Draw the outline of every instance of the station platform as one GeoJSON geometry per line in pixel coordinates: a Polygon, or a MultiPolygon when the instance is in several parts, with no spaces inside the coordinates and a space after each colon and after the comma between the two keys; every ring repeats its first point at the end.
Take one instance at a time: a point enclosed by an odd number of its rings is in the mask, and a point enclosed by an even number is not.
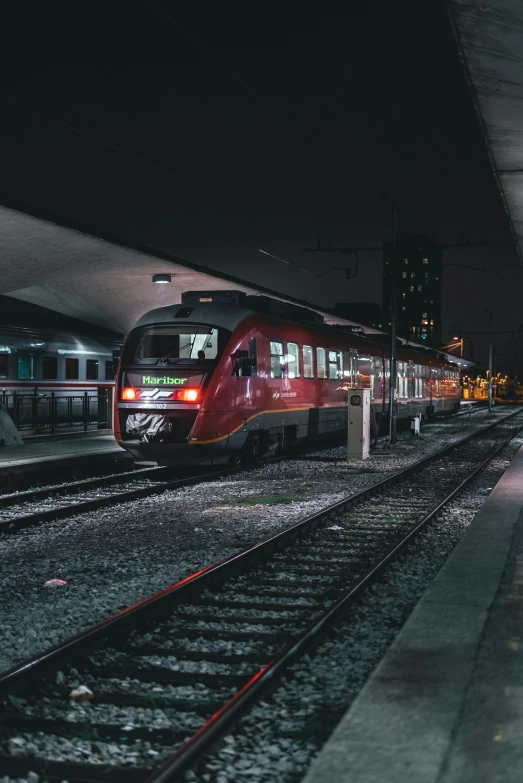
{"type": "Polygon", "coordinates": [[[423,595],[398,636],[314,762],[302,783],[447,783],[522,783],[523,771],[523,446],[472,522],[461,542],[423,595]]]}
{"type": "Polygon", "coordinates": [[[0,492],[7,492],[38,484],[50,484],[88,477],[120,472],[132,469],[133,463],[132,457],[119,446],[109,430],[96,431],[66,434],[55,436],[29,437],[24,440],[24,446],[6,447],[0,448],[0,492]]]}

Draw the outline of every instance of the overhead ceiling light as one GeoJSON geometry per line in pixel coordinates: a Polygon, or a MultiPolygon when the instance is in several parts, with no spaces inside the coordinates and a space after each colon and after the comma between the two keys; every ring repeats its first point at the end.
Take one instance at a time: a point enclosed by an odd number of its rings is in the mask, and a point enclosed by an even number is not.
{"type": "Polygon", "coordinates": [[[168,274],[163,273],[159,274],[152,275],[152,279],[153,283],[164,284],[170,283],[171,281],[171,274],[168,274]]]}

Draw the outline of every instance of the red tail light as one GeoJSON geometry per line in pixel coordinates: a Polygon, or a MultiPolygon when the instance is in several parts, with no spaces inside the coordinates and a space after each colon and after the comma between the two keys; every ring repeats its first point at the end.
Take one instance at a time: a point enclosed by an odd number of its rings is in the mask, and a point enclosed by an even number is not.
{"type": "Polygon", "coordinates": [[[121,395],[121,399],[127,401],[133,401],[139,399],[140,393],[138,389],[130,387],[122,388],[121,395]]]}
{"type": "Polygon", "coordinates": [[[186,388],[188,389],[178,390],[173,394],[173,399],[180,401],[187,402],[198,402],[200,399],[200,393],[199,389],[194,389],[186,388]]]}

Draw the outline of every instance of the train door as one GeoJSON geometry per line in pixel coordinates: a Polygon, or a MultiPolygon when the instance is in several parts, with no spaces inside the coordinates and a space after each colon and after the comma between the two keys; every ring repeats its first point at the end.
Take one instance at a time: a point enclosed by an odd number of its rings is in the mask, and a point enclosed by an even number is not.
{"type": "Polygon", "coordinates": [[[408,411],[409,415],[413,415],[414,411],[415,393],[415,367],[412,360],[409,359],[407,369],[407,387],[408,407],[408,411]]]}
{"type": "Polygon", "coordinates": [[[429,404],[427,410],[428,415],[432,415],[434,411],[434,405],[433,401],[435,392],[434,386],[435,382],[434,368],[430,362],[429,364],[428,371],[429,383],[428,381],[429,400],[429,404]]]}
{"type": "Polygon", "coordinates": [[[359,370],[358,353],[357,349],[350,348],[349,367],[349,383],[351,387],[357,387],[359,380],[359,370]]]}
{"type": "Polygon", "coordinates": [[[371,397],[375,402],[375,408],[376,412],[383,413],[385,409],[385,390],[384,367],[383,357],[379,356],[374,356],[372,360],[373,368],[372,372],[373,378],[373,386],[371,392],[371,397]]]}

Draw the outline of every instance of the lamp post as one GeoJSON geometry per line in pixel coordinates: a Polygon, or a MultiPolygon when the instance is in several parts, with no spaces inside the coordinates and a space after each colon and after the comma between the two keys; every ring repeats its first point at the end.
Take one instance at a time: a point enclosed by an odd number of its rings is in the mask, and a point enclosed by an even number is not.
{"type": "Polygon", "coordinates": [[[396,387],[396,371],[397,343],[396,339],[397,325],[397,273],[396,242],[396,207],[394,202],[393,206],[390,268],[390,294],[391,316],[391,344],[390,367],[389,390],[389,443],[393,444],[397,442],[396,423],[396,403],[395,399],[396,387]]]}
{"type": "Polygon", "coordinates": [[[493,347],[492,336],[490,336],[489,343],[489,363],[488,394],[488,408],[490,414],[492,411],[492,383],[493,361],[493,347]]]}
{"type": "Polygon", "coordinates": [[[454,337],[453,342],[447,345],[443,346],[440,350],[451,350],[459,348],[460,352],[460,358],[463,358],[464,338],[454,337]]]}

